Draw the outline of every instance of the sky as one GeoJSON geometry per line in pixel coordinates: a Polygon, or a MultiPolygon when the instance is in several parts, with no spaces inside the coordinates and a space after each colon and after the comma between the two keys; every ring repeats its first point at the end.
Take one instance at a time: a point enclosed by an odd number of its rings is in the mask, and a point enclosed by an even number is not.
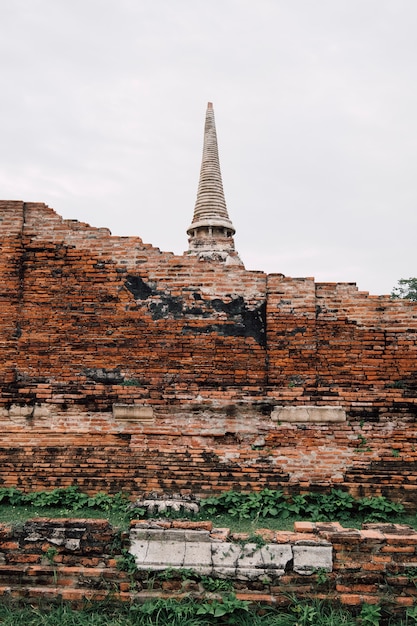
{"type": "Polygon", "coordinates": [[[0,0],[0,198],[46,203],[64,217],[111,229],[113,235],[137,236],[163,250],[181,254],[188,248],[186,230],[192,219],[201,160],[206,102],[213,101],[225,197],[230,217],[236,229],[235,245],[247,269],[294,276],[313,276],[317,281],[356,282],[359,289],[374,294],[389,294],[400,278],[416,277],[417,187],[417,2],[413,0],[179,0],[0,0]]]}

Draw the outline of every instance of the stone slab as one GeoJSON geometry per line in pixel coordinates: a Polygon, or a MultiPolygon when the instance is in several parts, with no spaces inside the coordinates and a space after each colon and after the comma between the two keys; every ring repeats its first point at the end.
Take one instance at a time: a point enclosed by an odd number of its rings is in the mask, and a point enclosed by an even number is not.
{"type": "Polygon", "coordinates": [[[228,543],[211,543],[212,549],[212,559],[213,569],[217,570],[219,568],[237,568],[237,562],[241,554],[241,546],[236,544],[228,543]]]}
{"type": "Polygon", "coordinates": [[[275,406],[271,414],[272,421],[285,422],[321,423],[338,422],[346,422],[346,412],[343,407],[334,405],[336,406],[275,406]]]}
{"type": "Polygon", "coordinates": [[[208,567],[211,569],[212,561],[211,544],[206,542],[186,542],[185,547],[185,553],[183,567],[187,568],[208,567]]]}
{"type": "Polygon", "coordinates": [[[145,406],[122,404],[113,404],[113,415],[114,419],[119,420],[130,420],[149,423],[155,421],[154,412],[153,408],[149,406],[145,406]]]}
{"type": "Polygon", "coordinates": [[[293,570],[298,573],[308,575],[313,573],[319,569],[322,569],[329,572],[332,571],[333,562],[332,561],[332,546],[318,546],[296,545],[292,547],[294,559],[293,570]]]}
{"type": "Polygon", "coordinates": [[[135,557],[135,561],[138,568],[142,567],[142,566],[145,561],[149,542],[145,539],[133,539],[130,544],[129,553],[135,557]]]}
{"type": "Polygon", "coordinates": [[[261,550],[257,544],[253,543],[249,543],[242,546],[237,565],[240,570],[247,568],[253,569],[258,568],[263,568],[263,560],[261,550]]]}
{"type": "Polygon", "coordinates": [[[183,567],[185,552],[185,542],[175,541],[148,541],[148,548],[145,559],[142,566],[161,565],[168,567],[179,568],[183,567]]]}
{"type": "Polygon", "coordinates": [[[264,570],[276,570],[273,574],[278,575],[283,574],[288,564],[293,558],[293,552],[290,544],[267,544],[261,548],[260,552],[263,560],[264,570]]]}

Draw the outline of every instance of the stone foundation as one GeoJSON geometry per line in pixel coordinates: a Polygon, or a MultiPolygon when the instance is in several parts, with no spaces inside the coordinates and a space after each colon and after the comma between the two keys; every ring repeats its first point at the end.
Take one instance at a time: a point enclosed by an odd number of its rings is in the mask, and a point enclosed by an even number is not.
{"type": "Polygon", "coordinates": [[[160,597],[182,597],[191,591],[196,598],[205,598],[204,575],[229,579],[238,598],[254,602],[287,603],[289,597],[337,600],[346,605],[359,605],[364,602],[382,604],[390,609],[401,610],[416,603],[417,533],[408,527],[388,524],[366,524],[362,530],[346,529],[335,523],[295,523],[295,532],[257,531],[263,539],[262,543],[244,535],[230,535],[227,529],[213,529],[210,522],[197,523],[165,520],[132,522],[131,532],[121,535],[104,520],[78,519],[39,519],[26,522],[21,528],[0,524],[0,598],[25,598],[31,601],[62,599],[78,604],[86,599],[99,600],[143,601],[160,597]],[[125,547],[135,556],[138,571],[134,573],[120,569],[126,559],[125,547]]]}

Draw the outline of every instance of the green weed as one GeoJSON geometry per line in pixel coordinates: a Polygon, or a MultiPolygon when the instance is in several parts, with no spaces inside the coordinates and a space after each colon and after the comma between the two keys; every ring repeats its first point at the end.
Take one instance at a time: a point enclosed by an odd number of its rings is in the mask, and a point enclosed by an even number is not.
{"type": "Polygon", "coordinates": [[[360,618],[362,626],[379,626],[381,617],[381,609],[378,605],[364,604],[363,603],[360,614],[360,618]]]}

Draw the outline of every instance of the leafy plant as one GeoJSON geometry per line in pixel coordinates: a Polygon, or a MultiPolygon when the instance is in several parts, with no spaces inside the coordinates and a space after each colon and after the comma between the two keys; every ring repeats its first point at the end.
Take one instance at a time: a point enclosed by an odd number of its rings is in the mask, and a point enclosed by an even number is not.
{"type": "Polygon", "coordinates": [[[142,383],[138,380],[133,378],[131,379],[124,379],[121,384],[124,386],[142,386],[142,383]]]}
{"type": "Polygon", "coordinates": [[[317,583],[318,586],[322,586],[328,583],[329,581],[328,573],[326,569],[324,568],[319,568],[313,571],[316,575],[316,579],[317,583]]]}
{"type": "Polygon", "coordinates": [[[373,522],[384,521],[389,521],[392,515],[398,515],[404,513],[404,508],[402,504],[390,501],[383,496],[377,497],[366,497],[359,500],[358,506],[358,510],[365,520],[373,522]]]}
{"type": "Polygon", "coordinates": [[[202,602],[196,610],[196,615],[212,616],[216,618],[225,616],[226,615],[230,615],[236,612],[249,611],[249,604],[248,602],[237,599],[234,594],[229,594],[223,596],[221,601],[214,599],[211,601],[202,602]]]}
{"type": "Polygon", "coordinates": [[[137,567],[136,563],[135,558],[127,549],[122,549],[122,555],[116,559],[117,570],[126,572],[130,575],[134,575],[137,571],[137,567]]]}
{"type": "Polygon", "coordinates": [[[233,590],[233,584],[231,580],[217,578],[213,578],[209,576],[201,576],[201,583],[205,590],[212,592],[227,592],[233,590]]]}
{"type": "Polygon", "coordinates": [[[370,447],[366,444],[368,443],[366,438],[361,434],[359,432],[358,437],[359,446],[355,449],[359,452],[370,451],[370,447]]]}
{"type": "Polygon", "coordinates": [[[377,605],[373,605],[364,603],[362,606],[360,614],[360,623],[364,626],[379,626],[381,617],[381,607],[377,605]]]}
{"type": "Polygon", "coordinates": [[[417,301],[417,278],[411,277],[407,279],[399,279],[397,286],[394,287],[390,296],[394,299],[407,299],[417,301]]]}
{"type": "Polygon", "coordinates": [[[317,621],[318,613],[316,608],[314,605],[310,605],[303,603],[297,603],[291,607],[292,612],[296,614],[297,618],[297,626],[306,626],[315,625],[317,621]]]}
{"type": "Polygon", "coordinates": [[[355,499],[347,492],[340,490],[333,489],[330,493],[312,493],[305,496],[306,503],[305,510],[307,516],[314,520],[322,519],[331,521],[335,519],[346,520],[352,515],[355,507],[355,499]]]}
{"type": "Polygon", "coordinates": [[[417,625],[417,603],[416,605],[412,607],[408,607],[406,611],[406,618],[407,622],[405,623],[412,625],[417,625]]]}
{"type": "Polygon", "coordinates": [[[345,521],[357,516],[369,521],[388,521],[392,515],[400,515],[404,513],[404,507],[399,503],[392,502],[383,497],[364,498],[357,500],[349,493],[340,489],[333,489],[327,493],[310,493],[302,495],[284,496],[282,491],[276,491],[265,489],[258,492],[247,493],[230,491],[206,499],[201,502],[202,511],[211,516],[226,514],[239,519],[255,519],[275,518],[286,519],[291,516],[303,515],[303,517],[314,521],[323,520],[336,520],[345,521]]]}
{"type": "Polygon", "coordinates": [[[175,568],[169,567],[156,574],[157,578],[161,580],[171,580],[176,578],[180,578],[182,580],[187,580],[195,576],[194,570],[187,568],[181,568],[177,569],[175,568]]]}
{"type": "Polygon", "coordinates": [[[14,487],[0,487],[0,503],[7,504],[14,506],[18,506],[24,504],[24,500],[25,496],[22,491],[14,487]]]}
{"type": "Polygon", "coordinates": [[[54,547],[49,547],[45,553],[45,556],[48,561],[51,565],[54,563],[54,559],[57,554],[58,554],[58,550],[54,547]]]}

